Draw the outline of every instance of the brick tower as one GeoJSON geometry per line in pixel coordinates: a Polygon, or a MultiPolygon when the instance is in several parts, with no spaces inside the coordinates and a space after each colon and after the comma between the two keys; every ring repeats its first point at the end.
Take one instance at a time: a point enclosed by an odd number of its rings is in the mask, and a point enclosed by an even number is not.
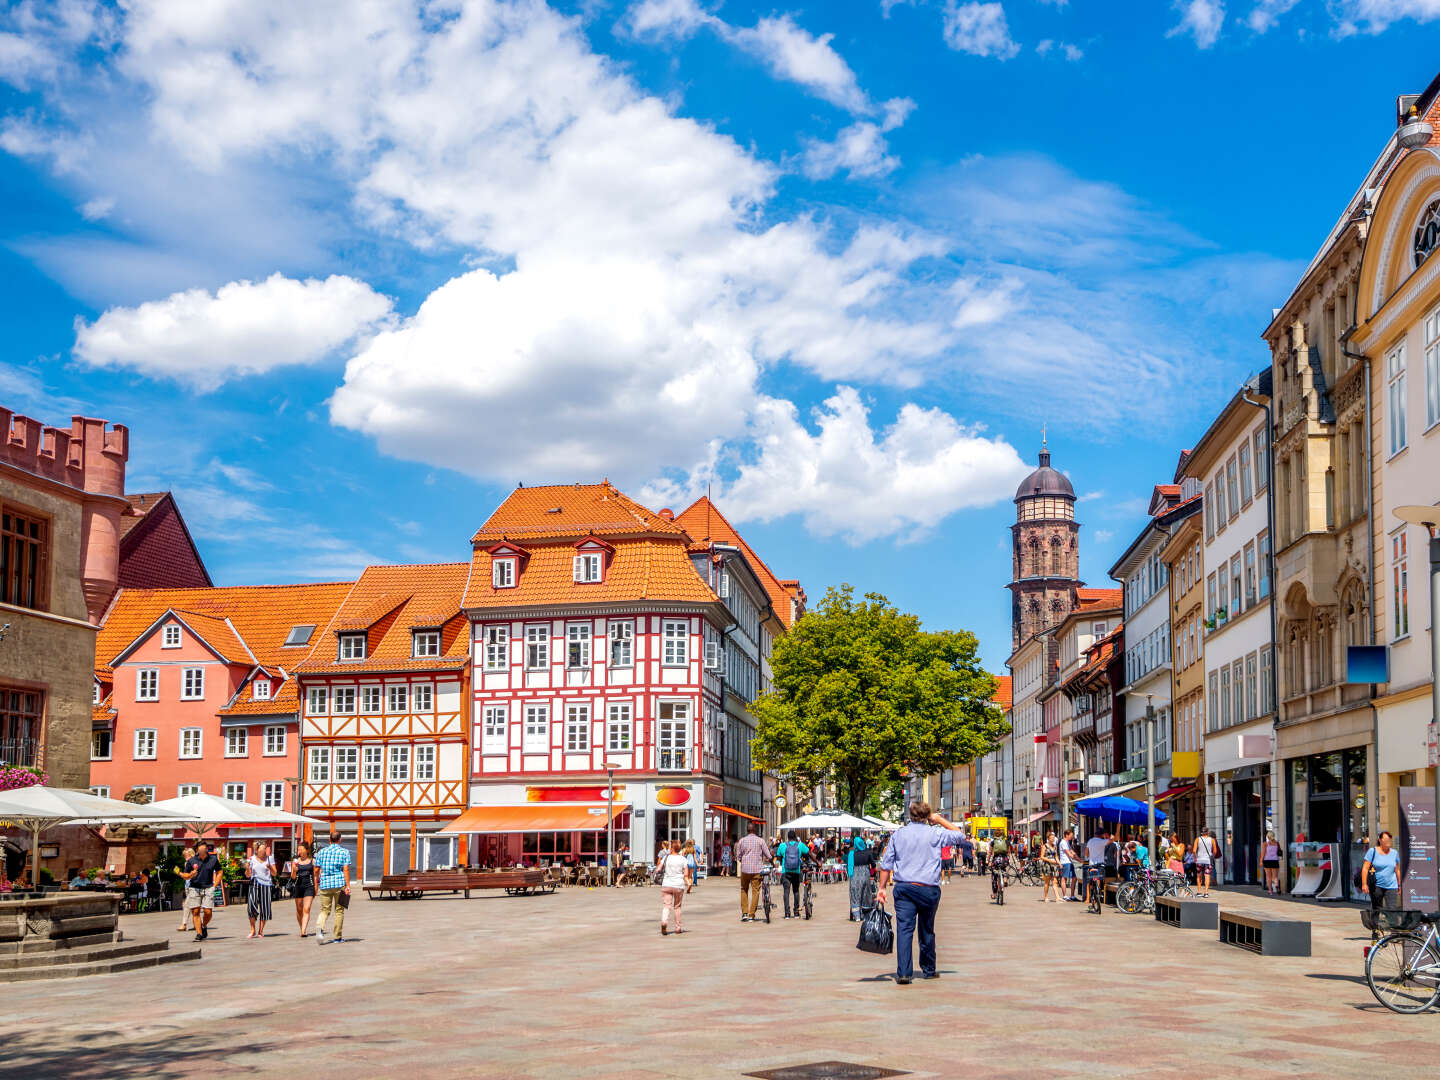
{"type": "Polygon", "coordinates": [[[1040,631],[1065,619],[1077,603],[1078,575],[1078,524],[1074,516],[1075,496],[1070,480],[1051,466],[1049,448],[1043,441],[1037,467],[1021,484],[1016,493],[1017,519],[1012,528],[1012,581],[1008,586],[1012,594],[1012,651],[1040,631]]]}

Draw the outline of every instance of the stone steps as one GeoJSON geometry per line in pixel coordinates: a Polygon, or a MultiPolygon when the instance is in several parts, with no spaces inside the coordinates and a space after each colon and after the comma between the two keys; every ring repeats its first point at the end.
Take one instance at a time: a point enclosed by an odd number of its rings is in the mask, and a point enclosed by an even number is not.
{"type": "Polygon", "coordinates": [[[46,953],[0,958],[0,983],[64,978],[113,973],[199,959],[202,953],[198,946],[171,950],[168,940],[121,942],[46,953]]]}

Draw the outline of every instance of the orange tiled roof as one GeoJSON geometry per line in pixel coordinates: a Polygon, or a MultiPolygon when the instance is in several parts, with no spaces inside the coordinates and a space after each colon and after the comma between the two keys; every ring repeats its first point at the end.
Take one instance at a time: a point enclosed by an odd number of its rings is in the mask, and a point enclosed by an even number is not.
{"type": "Polygon", "coordinates": [[[1003,709],[1008,710],[1012,705],[1012,677],[1008,676],[999,675],[994,676],[997,686],[992,700],[1003,709]]]}
{"type": "Polygon", "coordinates": [[[600,484],[579,484],[515,488],[471,539],[474,544],[491,543],[507,538],[514,540],[577,538],[592,532],[608,539],[629,535],[657,534],[683,536],[682,528],[630,499],[607,481],[600,484]]]}
{"type": "Polygon", "coordinates": [[[500,589],[492,587],[491,554],[481,547],[475,552],[471,577],[464,601],[466,609],[511,608],[516,606],[609,603],[654,600],[703,604],[721,601],[696,572],[688,557],[684,536],[672,538],[651,537],[615,540],[615,554],[609,559],[602,582],[582,585],[573,580],[574,547],[569,544],[534,545],[530,558],[522,563],[515,587],[500,589]]]}
{"type": "Polygon", "coordinates": [[[462,563],[367,566],[314,651],[293,669],[303,673],[430,670],[465,667],[468,655],[468,622],[460,609],[471,564],[462,563]],[[367,629],[366,661],[338,661],[335,632],[348,629],[367,629]],[[437,657],[412,657],[412,629],[441,629],[441,654],[437,657]]]}
{"type": "MultiPolygon", "coordinates": [[[[103,681],[113,678],[110,662],[132,644],[168,610],[173,610],[219,650],[206,631],[219,635],[217,625],[228,625],[239,641],[228,648],[243,644],[245,650],[235,662],[253,666],[249,653],[269,669],[293,668],[317,646],[353,583],[339,582],[318,584],[167,589],[120,589],[96,637],[96,672],[103,681]],[[300,648],[283,646],[292,626],[316,625],[309,642],[300,648]]],[[[271,701],[250,703],[246,690],[243,710],[238,700],[229,709],[266,715],[293,713],[298,705],[294,678],[283,681],[271,701]]]]}
{"type": "Polygon", "coordinates": [[[175,615],[227,662],[237,664],[254,664],[258,659],[237,635],[234,627],[225,616],[210,615],[186,609],[173,608],[175,615]]]}
{"type": "Polygon", "coordinates": [[[1091,611],[1114,607],[1121,607],[1123,603],[1123,590],[1118,588],[1111,589],[1089,588],[1078,588],[1077,593],[1077,599],[1079,603],[1079,611],[1091,611]]]}
{"type": "Polygon", "coordinates": [[[107,695],[103,702],[92,706],[92,726],[97,723],[103,726],[108,726],[116,714],[116,709],[109,704],[111,696],[107,695]]]}
{"type": "Polygon", "coordinates": [[[707,549],[706,540],[729,544],[738,547],[762,584],[778,616],[788,629],[791,624],[791,598],[798,594],[798,581],[781,581],[724,516],[708,497],[702,496],[675,518],[675,523],[683,527],[688,535],[697,542],[692,546],[691,551],[707,549]]]}

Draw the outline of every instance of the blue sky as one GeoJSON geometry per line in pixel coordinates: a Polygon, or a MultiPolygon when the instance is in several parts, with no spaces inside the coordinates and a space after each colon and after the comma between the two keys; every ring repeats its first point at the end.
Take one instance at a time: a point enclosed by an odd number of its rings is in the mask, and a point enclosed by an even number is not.
{"type": "Polygon", "coordinates": [[[857,1],[785,6],[692,0],[431,3],[138,0],[120,7],[66,0],[0,4],[0,265],[4,274],[0,402],[56,423],[79,411],[132,426],[131,488],[175,490],[218,583],[348,577],[368,562],[465,559],[470,535],[514,484],[611,479],[644,500],[679,507],[707,486],[781,576],[799,576],[813,600],[841,580],[882,592],[932,625],[975,629],[992,669],[1009,653],[1008,534],[1014,486],[1033,463],[1042,425],[1081,497],[1083,577],[1095,585],[1141,523],[1148,494],[1243,378],[1267,361],[1259,334],[1390,134],[1396,94],[1421,91],[1440,68],[1440,0],[857,1]]]}

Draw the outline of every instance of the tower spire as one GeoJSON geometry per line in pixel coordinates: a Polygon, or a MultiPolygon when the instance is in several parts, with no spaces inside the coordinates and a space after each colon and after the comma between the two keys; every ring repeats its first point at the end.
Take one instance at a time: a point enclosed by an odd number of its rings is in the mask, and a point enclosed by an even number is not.
{"type": "Polygon", "coordinates": [[[1038,456],[1038,463],[1040,467],[1050,467],[1050,453],[1048,450],[1048,424],[1042,423],[1042,446],[1038,456]]]}

